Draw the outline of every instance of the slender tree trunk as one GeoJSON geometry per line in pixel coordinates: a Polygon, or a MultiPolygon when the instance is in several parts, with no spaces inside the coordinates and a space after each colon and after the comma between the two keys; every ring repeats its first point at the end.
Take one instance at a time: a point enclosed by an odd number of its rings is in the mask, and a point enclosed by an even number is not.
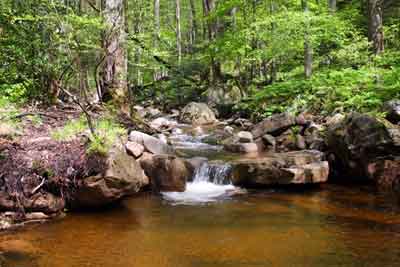
{"type": "MultiPolygon", "coordinates": [[[[277,80],[277,67],[276,60],[273,58],[271,62],[270,71],[271,69],[271,74],[270,82],[273,83],[277,80]]],[[[270,12],[272,15],[274,14],[276,9],[275,2],[272,0],[271,0],[270,5],[270,12]]],[[[274,36],[275,32],[276,24],[274,21],[271,26],[271,35],[274,36]]]]}
{"type": "Polygon", "coordinates": [[[155,35],[155,44],[158,44],[158,41],[160,37],[160,0],[154,0],[154,17],[155,35]]]}
{"type": "Polygon", "coordinates": [[[102,78],[102,100],[107,101],[111,100],[118,104],[122,104],[126,103],[128,94],[127,77],[127,57],[125,49],[126,34],[125,19],[125,9],[124,0],[102,0],[101,4],[104,20],[107,28],[104,33],[103,42],[103,48],[106,54],[106,58],[104,62],[101,74],[102,78]]]}
{"type": "Polygon", "coordinates": [[[368,7],[369,23],[369,27],[368,32],[369,40],[373,45],[373,50],[375,54],[381,54],[384,50],[384,44],[383,21],[383,0],[368,0],[368,7]]]}
{"type": "Polygon", "coordinates": [[[337,8],[337,0],[328,0],[328,5],[329,9],[332,13],[336,12],[337,8]]]}
{"type": "Polygon", "coordinates": [[[309,21],[308,17],[309,11],[308,4],[308,0],[302,0],[302,4],[306,18],[305,32],[304,51],[304,70],[305,76],[307,79],[311,77],[313,71],[312,67],[313,59],[313,52],[309,34],[308,30],[309,26],[309,21]]]}
{"type": "MultiPolygon", "coordinates": [[[[154,35],[154,47],[157,49],[159,47],[160,33],[160,0],[154,0],[154,26],[155,30],[154,35]]],[[[153,80],[156,81],[160,79],[162,75],[160,69],[158,68],[155,70],[154,71],[153,76],[153,80]]]]}
{"type": "MultiPolygon", "coordinates": [[[[218,22],[207,18],[214,9],[215,9],[216,5],[216,1],[214,0],[203,0],[203,13],[207,20],[207,26],[208,40],[211,42],[215,40],[217,36],[218,28],[218,22]]],[[[221,77],[222,76],[221,71],[221,64],[216,60],[214,55],[212,53],[211,55],[211,69],[210,69],[213,82],[217,82],[221,77]]]]}
{"type": "Polygon", "coordinates": [[[177,51],[178,63],[180,66],[182,55],[182,44],[181,25],[181,13],[180,8],[181,8],[180,4],[180,0],[175,0],[175,4],[176,12],[175,11],[176,19],[176,45],[177,51]]]}
{"type": "Polygon", "coordinates": [[[195,44],[197,35],[197,29],[196,12],[196,8],[194,0],[190,0],[190,4],[189,21],[189,52],[192,53],[193,53],[193,48],[195,44]]]}

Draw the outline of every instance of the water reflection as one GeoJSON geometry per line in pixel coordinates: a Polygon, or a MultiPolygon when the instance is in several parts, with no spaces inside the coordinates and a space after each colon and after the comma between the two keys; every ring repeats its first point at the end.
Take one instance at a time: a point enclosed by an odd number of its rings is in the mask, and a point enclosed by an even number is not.
{"type": "MultiPolygon", "coordinates": [[[[400,252],[398,246],[400,234],[400,214],[397,205],[381,196],[360,189],[355,195],[351,190],[339,187],[330,186],[321,190],[301,193],[272,191],[238,196],[228,201],[196,206],[174,206],[158,197],[146,195],[128,200],[119,208],[100,213],[78,214],[70,214],[65,219],[44,225],[37,225],[16,233],[1,235],[0,244],[12,240],[21,240],[36,249],[32,251],[25,251],[32,266],[49,267],[113,266],[158,267],[209,267],[297,266],[400,266],[400,252]]],[[[15,250],[23,249],[17,244],[15,250]]]]}

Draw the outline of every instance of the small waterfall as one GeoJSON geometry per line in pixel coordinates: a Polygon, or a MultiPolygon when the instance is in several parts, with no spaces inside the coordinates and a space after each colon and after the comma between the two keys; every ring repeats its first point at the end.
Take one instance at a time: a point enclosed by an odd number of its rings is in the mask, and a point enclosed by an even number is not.
{"type": "Polygon", "coordinates": [[[219,200],[219,199],[228,197],[237,189],[230,183],[231,165],[224,163],[215,163],[203,162],[195,171],[193,177],[193,181],[187,183],[186,190],[185,192],[164,192],[163,195],[166,199],[179,203],[187,204],[194,203],[211,202],[219,200]]]}
{"type": "Polygon", "coordinates": [[[230,180],[229,177],[231,173],[231,167],[230,165],[225,163],[221,164],[215,163],[204,162],[195,171],[193,179],[193,183],[204,182],[210,182],[219,185],[225,185],[230,184],[230,180]]]}

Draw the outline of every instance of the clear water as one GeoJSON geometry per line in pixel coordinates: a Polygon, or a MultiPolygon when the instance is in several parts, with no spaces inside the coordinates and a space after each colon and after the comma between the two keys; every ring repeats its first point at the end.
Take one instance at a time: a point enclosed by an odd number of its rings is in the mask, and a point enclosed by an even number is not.
{"type": "MultiPolygon", "coordinates": [[[[161,197],[145,193],[126,200],[118,206],[109,210],[90,213],[70,213],[66,218],[41,225],[33,225],[12,233],[0,234],[0,267],[231,267],[303,266],[308,267],[347,266],[361,267],[400,266],[400,206],[398,200],[378,193],[367,187],[346,187],[326,185],[319,189],[300,191],[257,191],[231,196],[236,189],[225,180],[230,170],[225,164],[210,164],[202,165],[197,171],[193,181],[183,193],[164,193],[161,197]]],[[[189,146],[194,142],[188,140],[189,146]]]]}
{"type": "Polygon", "coordinates": [[[255,192],[222,201],[195,205],[171,205],[170,201],[148,194],[129,199],[117,207],[108,211],[94,213],[70,214],[64,219],[46,224],[31,226],[17,232],[0,235],[0,246],[4,252],[2,267],[81,267],[85,266],[108,267],[212,267],[319,266],[323,267],[330,266],[400,266],[400,211],[397,203],[365,188],[351,189],[333,186],[329,186],[318,190],[295,193],[283,191],[255,192]]]}

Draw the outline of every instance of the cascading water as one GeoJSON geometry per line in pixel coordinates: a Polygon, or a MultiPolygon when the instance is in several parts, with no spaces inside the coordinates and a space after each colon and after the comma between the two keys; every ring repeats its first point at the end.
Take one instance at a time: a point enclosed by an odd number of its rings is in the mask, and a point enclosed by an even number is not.
{"type": "Polygon", "coordinates": [[[231,166],[227,164],[212,163],[204,162],[195,171],[192,182],[187,183],[186,191],[182,192],[167,192],[163,193],[164,198],[179,203],[191,203],[212,202],[228,196],[237,189],[232,185],[229,178],[231,170],[231,166]]]}

